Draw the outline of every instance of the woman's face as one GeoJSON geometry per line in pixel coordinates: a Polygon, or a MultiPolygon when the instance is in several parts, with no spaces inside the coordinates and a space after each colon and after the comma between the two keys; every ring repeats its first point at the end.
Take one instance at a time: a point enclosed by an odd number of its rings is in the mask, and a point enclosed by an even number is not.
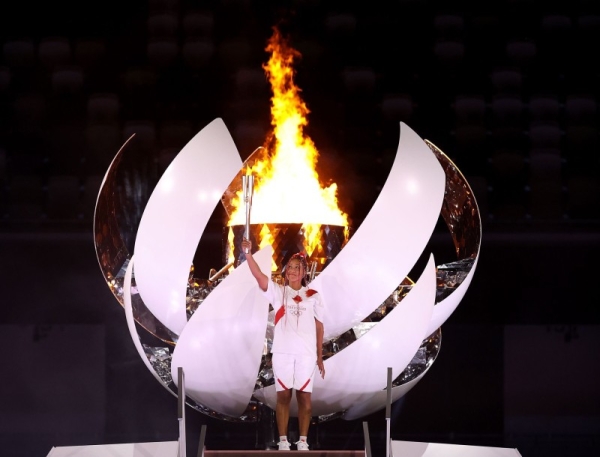
{"type": "Polygon", "coordinates": [[[301,262],[296,259],[292,259],[288,264],[286,268],[286,278],[291,282],[300,282],[305,275],[305,270],[301,262]]]}

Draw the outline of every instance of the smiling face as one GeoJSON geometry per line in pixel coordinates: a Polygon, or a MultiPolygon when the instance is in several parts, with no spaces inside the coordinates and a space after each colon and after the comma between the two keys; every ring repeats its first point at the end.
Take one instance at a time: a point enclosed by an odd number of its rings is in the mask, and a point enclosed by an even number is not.
{"type": "Polygon", "coordinates": [[[286,267],[286,271],[285,276],[292,288],[299,289],[302,284],[302,280],[305,276],[306,270],[302,262],[298,259],[292,258],[288,263],[286,267]]]}

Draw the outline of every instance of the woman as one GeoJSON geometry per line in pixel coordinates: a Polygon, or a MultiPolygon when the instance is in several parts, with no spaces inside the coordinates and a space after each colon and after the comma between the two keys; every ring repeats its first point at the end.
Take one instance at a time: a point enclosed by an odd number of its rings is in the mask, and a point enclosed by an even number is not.
{"type": "Polygon", "coordinates": [[[277,393],[276,415],[278,431],[280,436],[278,444],[279,450],[290,450],[290,444],[287,439],[287,432],[292,389],[296,391],[298,406],[299,441],[295,443],[298,450],[310,450],[306,441],[312,413],[311,404],[311,395],[316,367],[324,379],[325,371],[322,356],[322,347],[324,330],[323,323],[324,306],[318,292],[306,286],[305,276],[307,271],[307,264],[304,255],[298,253],[293,255],[284,268],[285,285],[278,285],[262,272],[252,255],[252,243],[244,238],[241,246],[246,255],[249,268],[261,289],[275,310],[274,333],[272,349],[272,363],[277,393]]]}

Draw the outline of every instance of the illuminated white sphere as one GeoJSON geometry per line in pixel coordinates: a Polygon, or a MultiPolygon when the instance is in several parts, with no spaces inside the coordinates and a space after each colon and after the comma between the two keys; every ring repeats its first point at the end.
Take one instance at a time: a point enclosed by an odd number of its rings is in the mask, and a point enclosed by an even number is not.
{"type": "MultiPolygon", "coordinates": [[[[224,123],[218,118],[199,132],[173,160],[154,187],[142,212],[142,202],[135,202],[135,192],[123,191],[123,162],[127,144],[118,153],[107,172],[97,202],[94,231],[100,267],[111,290],[125,309],[132,339],[148,368],[165,387],[175,393],[178,367],[184,368],[188,403],[199,411],[225,420],[254,421],[258,402],[274,408],[276,403],[274,380],[270,379],[267,352],[270,325],[269,306],[244,262],[210,289],[193,314],[189,308],[189,276],[196,249],[215,207],[244,164],[224,123]],[[135,234],[126,218],[137,211],[139,223],[135,234]],[[149,333],[154,343],[144,343],[149,333]]],[[[481,225],[477,205],[469,185],[454,164],[434,145],[423,140],[405,124],[400,122],[400,139],[396,157],[384,186],[365,219],[339,253],[310,284],[324,299],[327,311],[324,321],[326,343],[337,348],[325,361],[326,379],[316,376],[312,397],[312,413],[323,420],[337,416],[350,420],[375,412],[385,406],[388,366],[393,371],[392,401],[399,399],[421,379],[436,358],[441,342],[440,327],[456,308],[470,284],[478,260],[481,237],[481,225]],[[458,257],[455,263],[436,266],[433,254],[417,280],[408,284],[406,278],[426,247],[441,214],[449,227],[458,257]],[[385,303],[393,303],[377,323],[363,322],[385,303]],[[352,344],[335,345],[349,334],[354,335],[352,344]]],[[[272,249],[267,247],[254,254],[263,272],[271,269],[272,249]]],[[[297,415],[297,405],[293,402],[290,415],[297,415]]]]}

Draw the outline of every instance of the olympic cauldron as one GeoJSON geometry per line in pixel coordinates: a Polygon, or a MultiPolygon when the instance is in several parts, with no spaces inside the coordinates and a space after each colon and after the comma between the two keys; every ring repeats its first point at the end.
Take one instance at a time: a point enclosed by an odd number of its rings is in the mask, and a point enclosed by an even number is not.
{"type": "MultiPolygon", "coordinates": [[[[258,289],[239,251],[243,226],[225,227],[222,239],[223,263],[234,263],[234,268],[200,280],[190,266],[216,204],[228,205],[225,195],[236,188],[243,164],[223,121],[217,119],[200,131],[173,160],[159,179],[151,178],[135,155],[135,138],[130,138],[117,154],[107,172],[98,197],[94,222],[95,244],[100,267],[108,285],[125,312],[132,339],[144,363],[160,383],[175,395],[178,367],[184,367],[188,405],[205,414],[227,421],[259,421],[260,404],[275,408],[276,398],[269,350],[272,342],[273,312],[258,289]]],[[[324,355],[327,377],[315,379],[312,413],[322,421],[338,417],[351,420],[384,408],[387,367],[393,368],[392,402],[400,398],[419,382],[436,359],[441,345],[441,325],[455,310],[469,286],[477,264],[481,239],[481,225],[476,201],[466,179],[444,153],[401,123],[398,154],[380,195],[362,224],[351,234],[346,227],[323,225],[318,228],[318,242],[307,249],[304,224],[252,224],[251,237],[257,246],[267,231],[272,243],[254,254],[263,271],[272,271],[272,265],[282,266],[292,253],[305,250],[314,266],[311,286],[319,291],[326,304],[324,355]],[[407,277],[426,247],[440,215],[448,226],[457,256],[456,262],[436,266],[432,255],[417,281],[407,277]]],[[[273,271],[273,279],[280,280],[280,272],[273,271]]]]}

